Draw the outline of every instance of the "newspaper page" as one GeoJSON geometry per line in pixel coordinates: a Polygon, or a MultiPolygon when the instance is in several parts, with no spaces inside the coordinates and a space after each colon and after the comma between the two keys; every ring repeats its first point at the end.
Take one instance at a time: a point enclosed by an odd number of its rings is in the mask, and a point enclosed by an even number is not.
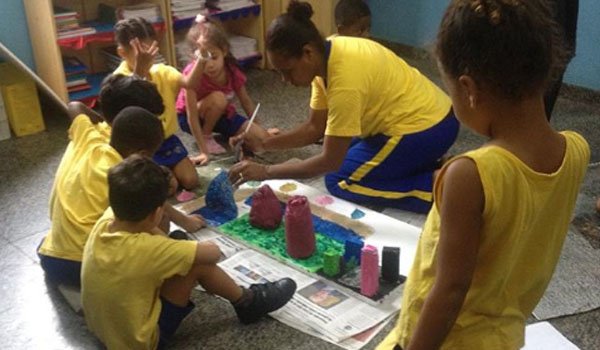
{"type": "Polygon", "coordinates": [[[294,279],[297,285],[297,292],[287,305],[270,315],[284,323],[301,330],[308,328],[312,329],[311,334],[319,333],[321,338],[337,344],[355,335],[371,328],[386,320],[398,310],[397,303],[387,303],[373,306],[359,300],[349,294],[337,288],[335,284],[325,280],[315,279],[259,253],[248,249],[239,252],[218,264],[239,283],[243,285],[273,281],[286,277],[294,279]]]}

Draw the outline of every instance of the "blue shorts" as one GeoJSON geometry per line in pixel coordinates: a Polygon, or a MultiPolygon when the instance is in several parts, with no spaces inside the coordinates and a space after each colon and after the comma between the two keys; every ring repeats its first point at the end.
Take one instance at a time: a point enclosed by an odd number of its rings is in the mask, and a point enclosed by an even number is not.
{"type": "Polygon", "coordinates": [[[58,284],[63,284],[78,287],[81,285],[81,269],[82,265],[81,261],[70,260],[44,255],[39,253],[39,249],[44,241],[45,237],[40,243],[36,251],[40,260],[40,264],[45,273],[46,277],[52,282],[58,284]]]}
{"type": "Polygon", "coordinates": [[[175,135],[170,136],[170,137],[163,141],[158,151],[154,154],[153,159],[157,164],[172,168],[188,156],[188,152],[180,139],[175,135]]]}
{"type": "Polygon", "coordinates": [[[163,349],[168,343],[181,323],[191,312],[195,308],[195,304],[190,301],[187,306],[183,307],[175,305],[161,297],[162,307],[158,323],[160,331],[158,349],[163,349]]]}
{"type": "MultiPolygon", "coordinates": [[[[218,120],[213,130],[213,131],[222,135],[228,139],[231,137],[236,135],[242,126],[248,119],[241,115],[236,113],[235,115],[230,118],[224,115],[218,120]]],[[[184,112],[178,114],[178,119],[181,130],[191,134],[191,130],[187,121],[187,114],[184,112]]],[[[203,125],[203,120],[200,118],[200,124],[203,125]]]]}
{"type": "Polygon", "coordinates": [[[397,208],[422,213],[428,212],[432,203],[433,172],[439,167],[439,160],[453,144],[458,134],[459,124],[451,109],[444,119],[437,124],[421,132],[399,136],[388,136],[381,134],[361,139],[357,138],[353,140],[340,169],[334,173],[330,173],[325,176],[325,184],[330,193],[342,199],[361,204],[397,208]]]}

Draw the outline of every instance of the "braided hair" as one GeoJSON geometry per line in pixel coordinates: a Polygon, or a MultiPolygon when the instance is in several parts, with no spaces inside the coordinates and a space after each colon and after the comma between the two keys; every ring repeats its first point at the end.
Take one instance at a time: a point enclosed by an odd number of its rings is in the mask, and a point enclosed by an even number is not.
{"type": "Polygon", "coordinates": [[[314,24],[310,19],[314,12],[310,3],[293,0],[288,5],[287,12],[277,17],[270,25],[267,32],[266,47],[268,51],[277,53],[287,57],[293,57],[297,58],[302,56],[304,47],[307,43],[313,45],[316,50],[322,53],[325,53],[325,41],[314,24]]]}
{"type": "Polygon", "coordinates": [[[540,0],[453,0],[444,14],[437,37],[436,53],[444,71],[453,79],[466,74],[495,93],[509,99],[516,100],[543,89],[551,77],[552,73],[564,63],[564,55],[559,39],[557,26],[551,19],[549,8],[540,0]]]}

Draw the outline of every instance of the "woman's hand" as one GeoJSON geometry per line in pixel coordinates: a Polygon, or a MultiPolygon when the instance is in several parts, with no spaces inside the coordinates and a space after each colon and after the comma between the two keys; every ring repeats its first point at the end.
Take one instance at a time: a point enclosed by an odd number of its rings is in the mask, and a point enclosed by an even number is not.
{"type": "Polygon", "coordinates": [[[234,150],[238,144],[243,143],[243,147],[255,153],[260,153],[265,151],[263,140],[257,137],[253,137],[248,133],[242,133],[229,138],[229,144],[234,150]]]}
{"type": "Polygon", "coordinates": [[[265,165],[249,161],[243,161],[236,164],[230,169],[229,174],[229,180],[234,186],[238,186],[248,181],[261,181],[265,180],[269,178],[267,166],[265,165]]]}

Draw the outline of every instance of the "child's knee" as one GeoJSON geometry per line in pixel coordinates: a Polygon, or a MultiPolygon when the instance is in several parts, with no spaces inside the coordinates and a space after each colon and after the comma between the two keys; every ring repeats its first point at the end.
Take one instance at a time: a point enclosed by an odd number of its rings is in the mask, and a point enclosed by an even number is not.
{"type": "Polygon", "coordinates": [[[216,113],[220,115],[224,112],[228,104],[228,100],[224,93],[217,91],[211,93],[207,96],[200,102],[199,111],[202,116],[208,113],[216,113]]]}
{"type": "Polygon", "coordinates": [[[181,174],[178,176],[178,180],[180,185],[187,190],[190,190],[196,188],[199,184],[199,179],[197,174],[195,171],[191,172],[192,171],[181,174]]]}

